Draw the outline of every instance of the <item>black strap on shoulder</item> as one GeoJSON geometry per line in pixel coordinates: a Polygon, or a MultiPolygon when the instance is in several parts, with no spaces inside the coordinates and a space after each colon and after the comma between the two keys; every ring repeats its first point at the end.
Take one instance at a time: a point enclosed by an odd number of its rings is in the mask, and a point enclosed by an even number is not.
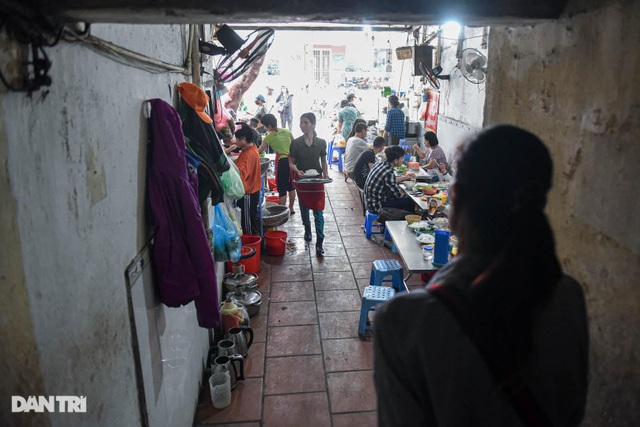
{"type": "Polygon", "coordinates": [[[481,322],[480,317],[474,311],[465,295],[453,286],[444,286],[439,283],[433,283],[428,288],[429,293],[434,295],[452,314],[467,335],[475,345],[483,357],[501,392],[512,404],[524,425],[532,427],[547,427],[552,425],[529,387],[519,373],[515,359],[500,341],[492,327],[481,322]]]}

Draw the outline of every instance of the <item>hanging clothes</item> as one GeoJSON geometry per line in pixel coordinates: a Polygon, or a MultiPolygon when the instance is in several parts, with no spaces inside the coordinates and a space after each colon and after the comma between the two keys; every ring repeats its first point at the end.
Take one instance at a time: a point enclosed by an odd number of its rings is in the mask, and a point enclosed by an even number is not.
{"type": "Polygon", "coordinates": [[[196,111],[181,99],[182,125],[182,130],[185,136],[188,140],[188,149],[198,156],[202,163],[198,169],[198,200],[202,203],[210,194],[213,205],[223,201],[224,191],[220,179],[222,173],[228,171],[230,166],[217,134],[212,124],[204,122],[199,116],[196,111]]]}
{"type": "Polygon", "coordinates": [[[155,234],[152,246],[152,254],[156,281],[162,302],[169,307],[178,307],[195,301],[199,326],[206,328],[215,328],[220,323],[218,290],[214,262],[204,228],[197,193],[198,180],[194,169],[190,174],[185,156],[185,140],[182,133],[180,119],[175,109],[161,99],[150,100],[151,114],[149,122],[150,142],[150,151],[148,173],[148,192],[151,221],[155,234]]]}

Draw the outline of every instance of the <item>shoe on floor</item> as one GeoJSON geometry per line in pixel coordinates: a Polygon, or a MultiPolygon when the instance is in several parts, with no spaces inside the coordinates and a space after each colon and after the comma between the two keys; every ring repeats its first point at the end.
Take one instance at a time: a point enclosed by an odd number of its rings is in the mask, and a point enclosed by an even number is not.
{"type": "Polygon", "coordinates": [[[296,212],[292,210],[290,212],[290,216],[294,215],[296,212]]]}
{"type": "Polygon", "coordinates": [[[321,239],[319,238],[316,243],[316,251],[317,255],[323,256],[325,252],[324,253],[323,244],[324,239],[321,239]]]}
{"type": "Polygon", "coordinates": [[[304,239],[306,242],[310,242],[312,241],[311,226],[309,225],[305,225],[305,230],[304,239]]]}

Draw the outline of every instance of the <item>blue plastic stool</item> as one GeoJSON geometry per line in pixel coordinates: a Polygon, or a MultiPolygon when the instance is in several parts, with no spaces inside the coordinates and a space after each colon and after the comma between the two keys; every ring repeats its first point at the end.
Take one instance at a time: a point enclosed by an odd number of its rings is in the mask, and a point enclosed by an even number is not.
{"type": "Polygon", "coordinates": [[[385,228],[385,238],[384,236],[385,241],[390,241],[392,242],[391,249],[392,253],[398,253],[397,247],[395,243],[393,241],[389,232],[388,229],[385,228]]]}
{"type": "Polygon", "coordinates": [[[374,224],[374,221],[378,219],[378,214],[369,212],[368,209],[365,214],[365,221],[364,225],[365,233],[367,239],[371,239],[371,236],[375,234],[382,234],[386,232],[384,225],[380,224],[374,224]],[[378,231],[373,231],[374,227],[378,227],[378,231]]]}
{"type": "Polygon", "coordinates": [[[404,291],[403,269],[401,265],[397,260],[392,259],[390,260],[377,260],[373,261],[370,279],[370,286],[382,286],[387,282],[391,282],[392,287],[399,293],[404,291]],[[391,275],[390,279],[386,278],[391,275]]]}
{"type": "Polygon", "coordinates": [[[327,151],[327,159],[330,170],[333,163],[334,165],[333,154],[335,150],[338,154],[338,162],[337,160],[339,171],[343,171],[343,157],[345,150],[345,148],[334,147],[334,142],[332,139],[329,143],[327,151]]]}
{"type": "Polygon", "coordinates": [[[344,148],[340,148],[334,147],[333,150],[338,152],[338,169],[341,173],[343,170],[343,156],[344,154],[346,149],[344,148]]]}
{"type": "Polygon", "coordinates": [[[358,332],[359,335],[364,335],[367,331],[372,329],[370,325],[367,324],[368,316],[369,311],[373,310],[378,305],[390,299],[394,296],[395,292],[393,288],[384,286],[367,286],[364,290],[362,298],[362,304],[358,332]]]}

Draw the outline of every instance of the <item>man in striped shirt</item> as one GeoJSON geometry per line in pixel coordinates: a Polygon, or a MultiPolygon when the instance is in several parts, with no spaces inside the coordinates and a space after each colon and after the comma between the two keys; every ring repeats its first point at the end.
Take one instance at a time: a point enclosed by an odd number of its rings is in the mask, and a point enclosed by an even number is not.
{"type": "Polygon", "coordinates": [[[405,139],[405,115],[399,107],[399,100],[397,96],[391,95],[388,99],[388,107],[385,128],[383,135],[388,142],[390,146],[399,145],[401,139],[405,139]]]}
{"type": "Polygon", "coordinates": [[[398,146],[388,147],[385,153],[386,157],[386,161],[375,163],[370,171],[364,186],[365,197],[367,202],[367,209],[373,213],[378,213],[381,207],[392,207],[402,209],[413,212],[414,208],[414,202],[400,188],[397,184],[414,178],[414,174],[409,174],[398,177],[395,177],[393,168],[404,164],[404,150],[398,146]]]}

